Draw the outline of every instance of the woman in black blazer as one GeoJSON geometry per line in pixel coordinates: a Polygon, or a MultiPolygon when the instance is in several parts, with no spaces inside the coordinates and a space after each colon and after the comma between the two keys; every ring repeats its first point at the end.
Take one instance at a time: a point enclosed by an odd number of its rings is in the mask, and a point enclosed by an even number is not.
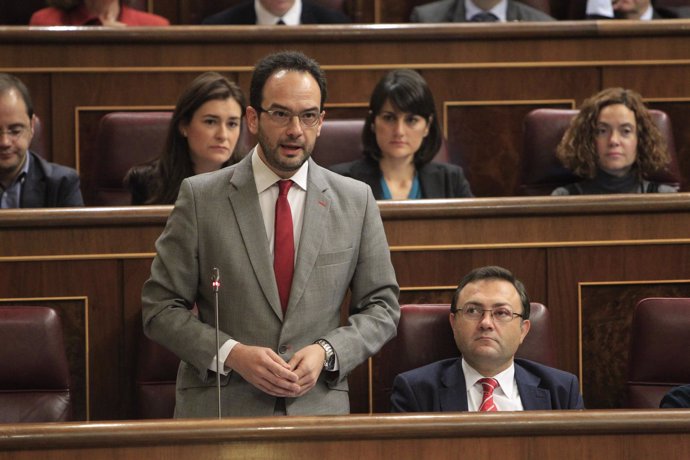
{"type": "Polygon", "coordinates": [[[332,170],[343,175],[357,179],[369,184],[376,199],[391,199],[450,198],[473,197],[470,186],[459,166],[431,161],[441,147],[442,135],[436,112],[433,96],[426,82],[417,72],[405,68],[392,71],[379,81],[371,96],[368,115],[363,129],[364,159],[332,166],[332,170]]]}

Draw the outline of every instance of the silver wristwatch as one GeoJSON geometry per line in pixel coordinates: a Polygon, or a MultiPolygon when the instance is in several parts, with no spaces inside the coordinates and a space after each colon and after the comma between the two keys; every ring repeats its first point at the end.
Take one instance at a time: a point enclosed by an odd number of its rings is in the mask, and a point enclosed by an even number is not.
{"type": "Polygon", "coordinates": [[[335,354],[333,348],[329,342],[323,339],[319,339],[313,343],[320,345],[324,349],[325,353],[324,365],[323,366],[325,370],[330,371],[334,369],[335,365],[335,354]]]}

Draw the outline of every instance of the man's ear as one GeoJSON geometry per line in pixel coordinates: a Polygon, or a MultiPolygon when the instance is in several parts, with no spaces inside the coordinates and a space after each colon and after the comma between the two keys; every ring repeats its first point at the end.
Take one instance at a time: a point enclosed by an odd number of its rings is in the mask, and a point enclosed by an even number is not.
{"type": "Polygon", "coordinates": [[[523,320],[525,321],[521,321],[521,325],[520,326],[521,330],[521,334],[520,343],[521,344],[528,333],[531,327],[531,323],[530,320],[523,320]]]}
{"type": "Polygon", "coordinates": [[[250,133],[254,135],[258,135],[259,113],[253,107],[247,106],[245,114],[246,122],[250,133]]]}

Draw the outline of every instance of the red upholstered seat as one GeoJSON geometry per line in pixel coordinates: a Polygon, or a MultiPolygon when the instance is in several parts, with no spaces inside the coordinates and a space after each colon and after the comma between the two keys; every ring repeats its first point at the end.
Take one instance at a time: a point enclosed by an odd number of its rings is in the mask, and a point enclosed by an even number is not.
{"type": "Polygon", "coordinates": [[[690,383],[690,298],[648,298],[640,301],[635,308],[631,331],[631,346],[629,358],[629,372],[627,385],[628,393],[627,407],[636,408],[658,408],[662,398],[672,387],[690,383]]]}
{"type": "Polygon", "coordinates": [[[164,147],[165,139],[172,112],[113,112],[103,116],[100,122],[97,143],[97,152],[94,163],[94,177],[89,180],[93,187],[93,203],[87,203],[99,206],[113,206],[130,205],[131,197],[128,191],[124,188],[123,179],[130,168],[154,159],[159,156],[164,147]]]}
{"type": "Polygon", "coordinates": [[[317,139],[313,153],[313,158],[320,166],[327,167],[334,164],[356,160],[362,157],[363,148],[362,145],[362,131],[364,124],[364,119],[338,119],[330,120],[326,119],[322,127],[320,135],[317,139]]]}
{"type": "MultiPolygon", "coordinates": [[[[556,156],[556,149],[566,130],[571,120],[578,112],[577,110],[559,109],[536,109],[527,114],[524,120],[523,133],[523,151],[521,161],[521,175],[519,185],[519,194],[524,195],[549,195],[556,188],[581,180],[562,165],[556,156]]],[[[671,158],[671,163],[666,171],[658,171],[651,176],[650,180],[679,186],[681,182],[681,176],[678,165],[670,120],[666,113],[656,110],[650,111],[655,124],[659,127],[668,147],[671,158]]]]}
{"type": "MultiPolygon", "coordinates": [[[[336,119],[332,120],[326,119],[323,124],[320,135],[317,139],[313,153],[314,160],[320,165],[324,167],[328,167],[332,165],[356,160],[363,157],[362,131],[365,123],[364,119],[336,119]]],[[[444,138],[441,147],[434,158],[435,162],[449,162],[449,155],[445,139],[444,138]]]]}
{"type": "Polygon", "coordinates": [[[56,311],[49,307],[8,306],[0,308],[0,423],[69,421],[72,417],[72,401],[70,391],[70,374],[63,341],[63,333],[60,319],[56,311]]]}
{"type": "MultiPolygon", "coordinates": [[[[380,352],[372,358],[373,402],[373,412],[390,412],[390,397],[394,377],[400,373],[443,359],[460,356],[449,321],[450,306],[446,304],[401,305],[401,316],[396,337],[384,346],[380,352]]],[[[556,350],[548,312],[544,305],[537,303],[531,303],[530,321],[531,329],[517,353],[517,357],[533,360],[549,366],[556,366],[556,350]]]]}
{"type": "Polygon", "coordinates": [[[169,350],[145,337],[142,332],[139,343],[137,372],[135,384],[136,388],[138,418],[149,419],[172,418],[174,414],[175,400],[175,385],[180,359],[169,350]]]}

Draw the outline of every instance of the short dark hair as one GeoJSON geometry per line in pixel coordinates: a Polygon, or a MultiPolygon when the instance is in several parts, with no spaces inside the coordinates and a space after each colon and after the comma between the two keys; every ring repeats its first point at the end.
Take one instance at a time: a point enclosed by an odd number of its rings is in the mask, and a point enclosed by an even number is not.
{"type": "Polygon", "coordinates": [[[387,100],[397,109],[403,112],[410,113],[423,117],[429,125],[429,131],[418,150],[414,155],[415,166],[419,168],[432,160],[442,145],[442,134],[432,93],[423,77],[415,71],[410,69],[397,69],[388,73],[377,83],[370,97],[369,110],[362,133],[362,138],[365,156],[377,161],[381,158],[381,152],[373,128],[374,119],[380,112],[387,100]]]}
{"type": "Polygon", "coordinates": [[[530,310],[530,301],[526,289],[521,281],[516,278],[510,271],[502,267],[496,266],[485,266],[473,270],[463,277],[454,294],[450,308],[453,313],[457,312],[457,303],[461,290],[468,284],[483,280],[503,280],[512,284],[518,292],[523,309],[522,316],[522,320],[529,320],[530,310]]]}
{"type": "Polygon", "coordinates": [[[34,116],[34,106],[28,89],[24,83],[19,79],[12,75],[4,73],[0,73],[0,94],[4,94],[12,90],[16,90],[22,98],[26,106],[28,115],[30,119],[34,116]]]}
{"type": "Polygon", "coordinates": [[[262,107],[263,97],[263,90],[267,81],[272,75],[278,71],[283,70],[309,73],[317,83],[321,92],[320,110],[323,110],[327,97],[327,87],[326,76],[316,61],[297,51],[283,51],[266,56],[256,64],[253,72],[250,85],[250,104],[253,108],[258,110],[262,107]]]}

